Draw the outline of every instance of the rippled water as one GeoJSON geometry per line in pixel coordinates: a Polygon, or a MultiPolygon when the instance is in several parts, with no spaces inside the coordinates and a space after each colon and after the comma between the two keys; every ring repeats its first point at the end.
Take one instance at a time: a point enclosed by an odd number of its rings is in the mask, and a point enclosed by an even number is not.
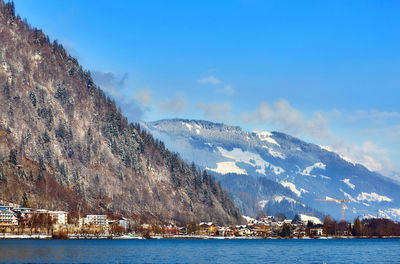
{"type": "Polygon", "coordinates": [[[171,240],[0,240],[0,262],[5,263],[118,263],[371,263],[400,263],[400,239],[368,239],[338,240],[334,239],[326,240],[176,240],[171,240]]]}

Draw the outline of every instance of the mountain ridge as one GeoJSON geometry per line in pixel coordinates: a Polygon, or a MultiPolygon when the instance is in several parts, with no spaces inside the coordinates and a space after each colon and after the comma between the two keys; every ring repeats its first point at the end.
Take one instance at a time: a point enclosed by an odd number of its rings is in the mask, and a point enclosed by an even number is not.
{"type": "Polygon", "coordinates": [[[258,182],[262,179],[272,181],[291,191],[294,196],[288,197],[300,204],[305,204],[311,214],[315,210],[327,213],[340,220],[341,212],[334,203],[319,202],[314,199],[333,198],[351,200],[346,211],[348,221],[357,216],[361,210],[369,210],[368,216],[390,217],[394,219],[399,219],[400,198],[398,193],[399,183],[369,170],[364,165],[350,163],[338,154],[327,150],[319,146],[280,132],[246,132],[235,126],[230,130],[228,125],[219,124],[217,129],[208,129],[213,126],[208,123],[207,127],[194,127],[202,123],[198,120],[175,119],[150,122],[143,124],[156,137],[163,140],[170,149],[180,154],[183,159],[190,161],[195,160],[199,165],[214,174],[229,191],[244,214],[255,215],[257,208],[257,202],[274,200],[274,196],[281,193],[261,192],[256,194],[247,192],[246,195],[252,197],[253,205],[247,204],[253,210],[243,211],[242,202],[238,196],[240,185],[233,186],[226,175],[233,174],[253,184],[258,184],[267,190],[267,185],[258,182]]]}

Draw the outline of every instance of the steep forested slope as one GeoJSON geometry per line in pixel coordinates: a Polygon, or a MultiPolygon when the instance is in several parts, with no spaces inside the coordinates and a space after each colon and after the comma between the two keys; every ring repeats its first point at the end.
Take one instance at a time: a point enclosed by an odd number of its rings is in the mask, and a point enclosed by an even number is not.
{"type": "Polygon", "coordinates": [[[189,166],[176,155],[168,151],[162,142],[155,139],[137,124],[130,124],[117,108],[115,103],[94,83],[89,72],[82,69],[76,59],[67,54],[63,47],[55,41],[51,43],[46,35],[40,30],[31,27],[14,14],[14,4],[0,2],[0,163],[1,195],[4,200],[20,201],[23,193],[27,193],[32,206],[63,209],[73,212],[99,212],[122,215],[145,221],[172,221],[180,223],[193,220],[200,221],[215,221],[221,223],[232,223],[241,221],[241,216],[220,186],[207,173],[203,173],[194,166],[189,166]]]}

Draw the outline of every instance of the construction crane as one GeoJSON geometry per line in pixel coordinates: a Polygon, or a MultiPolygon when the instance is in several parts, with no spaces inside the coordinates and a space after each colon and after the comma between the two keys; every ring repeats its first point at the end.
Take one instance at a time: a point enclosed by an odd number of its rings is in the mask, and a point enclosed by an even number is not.
{"type": "Polygon", "coordinates": [[[345,207],[344,203],[348,203],[351,201],[345,200],[331,199],[331,198],[329,199],[316,199],[314,200],[321,201],[337,202],[340,202],[342,205],[342,221],[346,220],[344,218],[344,213],[345,207]]]}

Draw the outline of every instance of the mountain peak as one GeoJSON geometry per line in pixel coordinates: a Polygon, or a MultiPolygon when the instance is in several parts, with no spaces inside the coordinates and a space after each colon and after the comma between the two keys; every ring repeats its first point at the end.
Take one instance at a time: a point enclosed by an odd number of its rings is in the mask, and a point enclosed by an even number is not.
{"type": "Polygon", "coordinates": [[[300,139],[281,132],[275,132],[257,131],[249,133],[239,128],[205,121],[187,120],[164,120],[164,125],[154,125],[158,122],[146,123],[146,127],[158,138],[163,140],[168,148],[178,153],[189,162],[193,161],[213,174],[232,195],[237,206],[241,209],[243,214],[253,216],[261,209],[276,213],[285,212],[292,215],[294,207],[300,213],[307,213],[316,210],[330,214],[340,220],[341,213],[334,204],[319,202],[315,200],[328,196],[337,199],[345,199],[351,201],[347,209],[347,216],[350,220],[357,216],[357,210],[381,210],[382,214],[400,220],[400,215],[396,213],[399,207],[400,195],[398,191],[399,186],[376,172],[372,172],[363,166],[349,162],[343,157],[317,145],[305,142],[300,139]],[[201,133],[196,133],[195,124],[207,124],[209,129],[202,129],[201,133]],[[288,197],[285,199],[274,199],[274,197],[288,197]],[[191,125],[193,129],[186,127],[191,125]],[[289,207],[285,209],[284,205],[289,207]]]}

